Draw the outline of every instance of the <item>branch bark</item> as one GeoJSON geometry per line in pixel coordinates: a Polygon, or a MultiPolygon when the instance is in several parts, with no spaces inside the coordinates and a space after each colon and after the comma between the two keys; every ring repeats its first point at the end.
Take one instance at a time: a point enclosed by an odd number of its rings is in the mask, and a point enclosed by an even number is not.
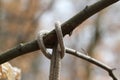
{"type": "Polygon", "coordinates": [[[73,55],[79,58],[81,58],[99,67],[107,71],[110,77],[114,80],[118,80],[113,73],[113,70],[115,70],[115,68],[112,68],[101,62],[89,56],[84,54],[85,53],[81,53],[75,50],[68,48],[66,48],[66,53],[73,55]]]}
{"type": "MultiPolygon", "coordinates": [[[[70,34],[74,29],[84,21],[96,13],[105,8],[118,1],[120,0],[101,0],[97,2],[96,3],[90,6],[86,6],[85,9],[84,9],[70,19],[64,23],[63,22],[61,29],[62,27],[62,32],[64,37],[66,34],[70,34]]],[[[39,48],[36,40],[23,44],[21,44],[12,49],[9,50],[1,53],[0,56],[0,64],[1,64],[10,60],[17,57],[27,53],[30,52],[38,50],[39,48]]],[[[54,44],[57,39],[57,37],[54,29],[53,31],[52,31],[47,35],[43,38],[45,39],[43,39],[45,44],[47,48],[52,48],[54,44]]]]}

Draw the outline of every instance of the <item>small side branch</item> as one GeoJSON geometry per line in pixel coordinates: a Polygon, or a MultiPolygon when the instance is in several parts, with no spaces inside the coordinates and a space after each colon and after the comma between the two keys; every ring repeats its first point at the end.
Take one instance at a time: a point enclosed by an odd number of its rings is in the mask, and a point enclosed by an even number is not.
{"type": "Polygon", "coordinates": [[[81,53],[75,50],[68,48],[66,48],[66,53],[70,54],[83,59],[93,64],[98,66],[99,67],[100,67],[105,70],[109,73],[109,77],[110,75],[113,80],[117,80],[117,79],[113,73],[113,71],[114,69],[99,61],[95,59],[90,57],[91,56],[86,55],[83,53],[81,53]]]}

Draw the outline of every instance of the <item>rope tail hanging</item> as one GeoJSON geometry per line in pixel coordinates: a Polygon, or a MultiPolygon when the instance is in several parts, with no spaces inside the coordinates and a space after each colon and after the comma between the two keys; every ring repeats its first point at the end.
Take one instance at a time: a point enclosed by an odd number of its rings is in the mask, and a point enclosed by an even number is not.
{"type": "Polygon", "coordinates": [[[75,50],[69,48],[65,48],[63,41],[63,37],[62,32],[60,27],[61,27],[60,23],[58,22],[55,23],[55,28],[56,34],[58,41],[57,39],[55,46],[54,44],[52,54],[49,53],[46,48],[43,42],[43,37],[48,34],[48,31],[44,30],[46,31],[41,31],[39,35],[38,33],[37,40],[38,44],[41,50],[45,56],[49,59],[50,59],[51,62],[50,67],[50,71],[49,80],[60,80],[60,70],[61,60],[64,56],[65,54],[65,50],[67,54],[68,53],[80,58],[81,58],[98,66],[102,68],[108,72],[109,74],[109,76],[111,76],[113,80],[118,80],[113,73],[113,71],[114,69],[106,65],[95,59],[90,57],[90,56],[82,54],[79,52],[75,50]]]}
{"type": "Polygon", "coordinates": [[[55,29],[57,36],[58,42],[57,40],[58,44],[57,42],[55,46],[54,46],[51,60],[50,73],[49,80],[60,80],[60,69],[61,61],[60,60],[64,57],[65,51],[65,49],[63,41],[63,37],[62,32],[60,27],[60,23],[58,22],[56,22],[55,25],[55,29]]]}
{"type": "Polygon", "coordinates": [[[61,61],[60,55],[57,48],[57,46],[58,45],[54,46],[51,60],[50,71],[49,80],[60,80],[60,66],[61,64],[60,59],[61,61]]]}
{"type": "Polygon", "coordinates": [[[59,80],[60,78],[60,68],[61,62],[60,62],[63,57],[64,57],[65,53],[65,49],[63,41],[63,37],[62,32],[60,26],[61,28],[60,22],[56,22],[55,25],[55,29],[58,41],[56,43],[53,48],[52,54],[49,53],[46,49],[43,42],[43,37],[49,32],[47,31],[48,32],[44,31],[46,32],[41,32],[40,35],[39,35],[37,40],[40,48],[41,48],[41,50],[45,56],[49,59],[50,59],[51,62],[50,67],[50,71],[49,80],[59,80]]]}

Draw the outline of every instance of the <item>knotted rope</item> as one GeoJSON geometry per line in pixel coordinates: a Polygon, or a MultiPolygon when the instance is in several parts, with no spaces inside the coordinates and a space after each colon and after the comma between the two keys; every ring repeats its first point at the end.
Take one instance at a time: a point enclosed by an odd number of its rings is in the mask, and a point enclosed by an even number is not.
{"type": "Polygon", "coordinates": [[[60,60],[64,57],[65,51],[65,49],[63,41],[63,37],[62,32],[60,26],[61,28],[60,22],[56,22],[55,25],[55,29],[57,36],[58,41],[56,43],[53,48],[52,54],[49,53],[46,49],[43,42],[43,37],[49,32],[47,31],[41,32],[39,36],[38,34],[38,39],[37,40],[40,48],[44,55],[51,60],[50,71],[50,73],[49,80],[59,80],[59,77],[60,73],[59,75],[60,71],[60,60]]]}
{"type": "Polygon", "coordinates": [[[37,41],[40,48],[44,55],[49,59],[51,59],[51,54],[47,51],[45,46],[43,42],[43,37],[48,34],[49,31],[45,30],[43,32],[42,30],[39,34],[38,32],[37,39],[37,41]]]}

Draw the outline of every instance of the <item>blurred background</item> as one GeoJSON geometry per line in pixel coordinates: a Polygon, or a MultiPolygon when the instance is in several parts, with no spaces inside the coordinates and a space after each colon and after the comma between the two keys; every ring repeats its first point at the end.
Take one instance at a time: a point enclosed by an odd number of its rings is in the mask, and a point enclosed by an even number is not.
{"type": "MultiPolygon", "coordinates": [[[[0,52],[6,51],[8,49],[12,48],[21,43],[23,43],[37,39],[36,38],[36,34],[41,30],[45,29],[50,31],[54,29],[54,23],[57,21],[61,21],[59,22],[63,23],[80,11],[84,9],[86,5],[90,5],[94,3],[99,0],[0,0],[0,52]]],[[[114,73],[119,80],[120,78],[120,57],[119,59],[120,53],[120,6],[120,2],[119,2],[101,11],[88,19],[76,28],[73,32],[72,36],[65,36],[64,41],[65,45],[68,47],[72,48],[81,52],[87,52],[89,56],[90,56],[112,67],[118,69],[114,71],[114,73]]],[[[81,59],[75,57],[70,55],[66,54],[63,60],[62,59],[61,80],[112,80],[106,71],[81,59]]],[[[40,51],[37,51],[18,57],[10,61],[11,64],[21,69],[22,71],[22,80],[48,80],[49,76],[49,73],[50,61],[45,57],[43,55],[40,51]]]]}

